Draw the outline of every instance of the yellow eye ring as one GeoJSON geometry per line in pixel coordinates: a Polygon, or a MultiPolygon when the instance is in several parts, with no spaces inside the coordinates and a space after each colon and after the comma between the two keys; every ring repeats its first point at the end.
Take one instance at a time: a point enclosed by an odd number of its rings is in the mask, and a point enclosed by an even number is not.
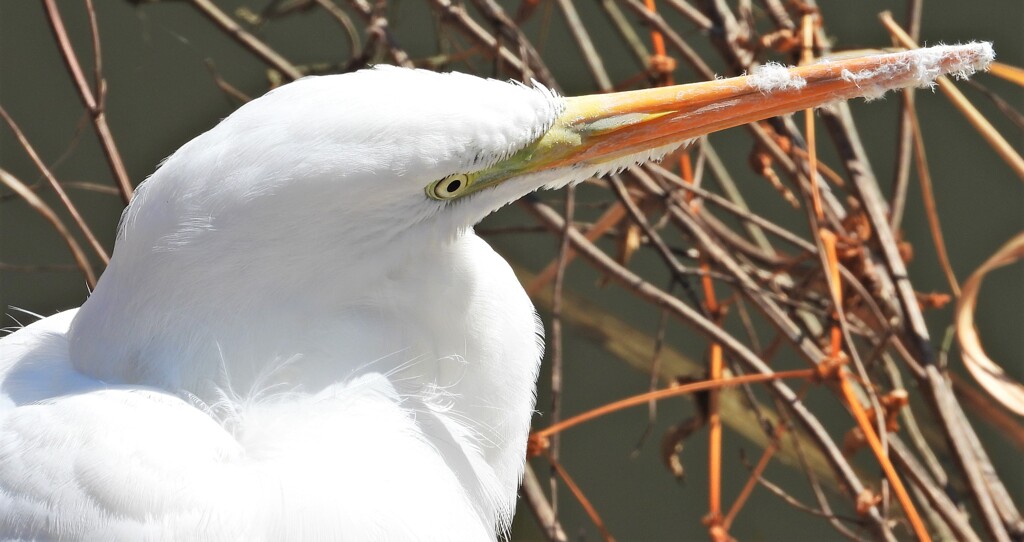
{"type": "Polygon", "coordinates": [[[469,190],[471,183],[469,175],[465,174],[453,174],[436,181],[427,187],[426,192],[429,197],[436,200],[448,200],[456,198],[464,194],[469,190]]]}

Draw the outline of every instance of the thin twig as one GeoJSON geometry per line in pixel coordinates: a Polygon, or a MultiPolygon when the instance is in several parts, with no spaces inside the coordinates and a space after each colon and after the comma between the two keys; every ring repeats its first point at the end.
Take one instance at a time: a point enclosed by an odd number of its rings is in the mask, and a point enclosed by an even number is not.
{"type": "MultiPolygon", "coordinates": [[[[908,88],[900,91],[899,114],[894,179],[892,188],[890,225],[894,230],[898,230],[901,223],[906,200],[906,196],[910,173],[912,146],[912,131],[910,113],[915,107],[914,97],[916,89],[908,88]]],[[[918,40],[921,22],[923,0],[909,0],[906,10],[907,26],[913,39],[918,40]]]]}
{"type": "Polygon", "coordinates": [[[715,380],[705,380],[640,394],[606,404],[551,425],[534,433],[533,438],[538,439],[547,439],[568,429],[624,409],[647,404],[650,400],[659,400],[691,394],[700,391],[722,389],[741,385],[745,383],[772,382],[790,379],[813,379],[816,373],[813,369],[797,369],[799,370],[783,371],[761,374],[749,374],[715,380]]]}
{"type": "Polygon", "coordinates": [[[557,518],[551,505],[545,496],[539,481],[531,465],[527,463],[525,469],[521,491],[525,501],[530,508],[549,542],[567,542],[568,538],[557,518]]]}
{"type": "Polygon", "coordinates": [[[218,7],[210,0],[188,0],[190,4],[206,17],[226,35],[248,50],[267,65],[276,70],[289,80],[295,80],[301,78],[303,74],[299,69],[267,44],[245,30],[227,14],[218,7]]]}
{"type": "Polygon", "coordinates": [[[552,457],[549,452],[545,454],[556,473],[564,482],[576,498],[588,516],[598,529],[602,536],[605,542],[614,542],[614,540],[596,509],[575,481],[568,473],[558,460],[552,457]]]}
{"type": "MultiPolygon", "coordinates": [[[[863,522],[857,518],[842,516],[816,509],[804,504],[784,491],[781,487],[768,481],[762,477],[758,477],[756,481],[771,492],[778,496],[792,506],[797,509],[816,516],[847,521],[851,523],[859,524],[863,522]]],[[[861,537],[852,537],[851,540],[861,540],[861,537]]]]}
{"type": "Polygon", "coordinates": [[[598,88],[602,92],[611,92],[613,85],[604,66],[603,61],[571,0],[556,0],[574,39],[578,45],[584,59],[594,78],[598,88]]]}
{"type": "Polygon", "coordinates": [[[649,65],[649,52],[630,22],[625,16],[614,0],[600,0],[601,5],[619,34],[629,47],[637,61],[643,66],[649,65]]]}
{"type": "Polygon", "coordinates": [[[898,438],[891,438],[890,445],[893,460],[900,467],[902,472],[907,473],[907,478],[920,490],[936,512],[955,535],[957,540],[965,542],[976,542],[980,540],[971,528],[967,516],[951,501],[946,493],[941,490],[941,486],[928,476],[928,473],[898,438]]]}
{"type": "Polygon", "coordinates": [[[960,288],[948,256],[933,192],[931,177],[928,165],[923,137],[915,109],[908,110],[912,128],[915,161],[922,194],[922,198],[926,213],[932,238],[940,266],[955,297],[960,298],[960,288]]]}
{"type": "Polygon", "coordinates": [[[349,41],[350,51],[350,57],[353,58],[359,57],[362,53],[362,47],[360,41],[359,32],[352,20],[338,5],[331,0],[312,0],[319,6],[327,12],[345,31],[349,41]]]}
{"type": "MultiPolygon", "coordinates": [[[[612,206],[587,230],[586,237],[590,240],[595,240],[620,223],[626,214],[626,210],[619,202],[612,206]]],[[[551,262],[539,273],[533,281],[526,285],[525,289],[528,294],[534,295],[554,279],[560,262],[551,262]]],[[[570,247],[565,258],[565,266],[576,257],[576,251],[570,247]]]]}
{"type": "Polygon", "coordinates": [[[71,264],[14,264],[0,261],[0,271],[29,272],[27,273],[44,272],[60,272],[75,271],[80,269],[77,265],[71,264]]]}
{"type": "MultiPolygon", "coordinates": [[[[90,115],[94,128],[115,181],[120,191],[123,203],[127,204],[131,198],[133,191],[126,169],[106,120],[104,105],[100,98],[104,97],[106,85],[101,76],[95,83],[99,92],[99,98],[93,92],[85,78],[55,0],[43,0],[48,22],[56,40],[63,60],[83,104],[90,115]]],[[[86,8],[91,12],[90,21],[95,55],[99,53],[99,40],[94,11],[90,1],[86,8]]],[[[99,72],[100,60],[98,56],[94,60],[97,76],[103,75],[99,72]]]]}
{"type": "MultiPolygon", "coordinates": [[[[551,407],[550,416],[553,424],[561,421],[561,411],[563,384],[563,339],[561,314],[566,268],[569,259],[570,249],[568,229],[572,225],[575,208],[575,187],[568,187],[564,207],[564,217],[566,228],[561,238],[556,265],[556,274],[553,282],[552,305],[551,370],[551,407]]],[[[558,518],[558,504],[557,477],[551,476],[549,483],[549,493],[555,518],[558,518]]],[[[559,461],[560,439],[556,436],[551,439],[548,454],[553,463],[559,461]]]]}
{"type": "Polygon", "coordinates": [[[61,220],[51,208],[21,181],[5,170],[0,169],[0,181],[12,190],[20,195],[25,201],[51,224],[68,246],[74,258],[79,269],[85,277],[87,284],[90,289],[94,288],[96,283],[96,276],[84,252],[61,220]]]}
{"type": "Polygon", "coordinates": [[[0,115],[14,134],[26,153],[46,179],[66,209],[72,217],[75,223],[86,238],[90,246],[105,265],[110,261],[108,255],[63,188],[51,171],[41,159],[12,117],[7,113],[6,109],[0,106],[0,115]]]}
{"type": "Polygon", "coordinates": [[[664,35],[669,45],[677,51],[682,57],[695,71],[700,78],[710,80],[714,78],[715,73],[700,56],[659,14],[649,11],[643,3],[637,0],[619,0],[636,14],[642,18],[644,22],[664,35]]]}
{"type": "Polygon", "coordinates": [[[212,59],[206,59],[205,64],[208,71],[219,89],[227,96],[231,98],[238,104],[244,104],[252,99],[239,89],[224,79],[217,70],[215,65],[212,59]]]}

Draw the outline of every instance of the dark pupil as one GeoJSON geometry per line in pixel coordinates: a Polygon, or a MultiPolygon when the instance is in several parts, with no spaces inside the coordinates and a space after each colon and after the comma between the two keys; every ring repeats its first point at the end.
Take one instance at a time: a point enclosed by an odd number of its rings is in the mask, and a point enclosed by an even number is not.
{"type": "Polygon", "coordinates": [[[445,188],[446,192],[451,193],[456,192],[460,188],[462,183],[461,180],[455,179],[450,182],[445,188]]]}

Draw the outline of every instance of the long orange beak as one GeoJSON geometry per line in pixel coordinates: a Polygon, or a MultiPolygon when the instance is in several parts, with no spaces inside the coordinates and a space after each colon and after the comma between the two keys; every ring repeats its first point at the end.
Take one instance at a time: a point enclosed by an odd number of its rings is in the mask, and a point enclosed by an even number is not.
{"type": "MultiPolygon", "coordinates": [[[[837,60],[823,60],[815,64],[796,68],[768,65],[752,75],[690,84],[616,93],[567,98],[565,110],[545,135],[513,156],[485,170],[468,175],[453,197],[458,197],[524,174],[575,165],[600,167],[605,164],[616,164],[655,149],[735,126],[855,97],[878,97],[887,90],[912,86],[927,86],[943,74],[967,75],[987,68],[995,56],[990,43],[973,43],[964,45],[944,46],[837,60]]],[[[431,185],[426,192],[435,199],[448,199],[447,194],[431,185]]]]}
{"type": "Polygon", "coordinates": [[[577,151],[551,163],[549,167],[574,163],[606,160],[755,121],[818,106],[824,103],[864,96],[877,98],[887,90],[912,86],[928,86],[938,76],[949,73],[968,74],[987,68],[994,56],[990,43],[980,43],[956,46],[941,46],[898,53],[867,56],[834,61],[825,60],[812,65],[787,69],[780,66],[767,66],[752,75],[728,79],[620,93],[569,98],[567,110],[562,116],[568,128],[584,136],[584,141],[577,151]]]}

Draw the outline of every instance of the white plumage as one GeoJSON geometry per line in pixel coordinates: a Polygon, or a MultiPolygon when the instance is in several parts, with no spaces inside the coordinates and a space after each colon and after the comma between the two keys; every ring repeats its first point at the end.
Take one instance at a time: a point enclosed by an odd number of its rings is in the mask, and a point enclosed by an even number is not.
{"type": "Polygon", "coordinates": [[[541,187],[554,188],[657,156],[702,133],[855,95],[865,89],[925,83],[919,74],[973,69],[991,60],[991,46],[978,44],[809,66],[794,71],[663,89],[564,99],[547,90],[454,74],[388,68],[299,80],[253,101],[173,154],[139,189],[123,215],[114,254],[96,289],[81,308],[40,320],[0,340],[0,537],[25,539],[492,540],[509,529],[522,472],[542,346],[535,311],[506,262],[471,230],[486,214],[541,187]],[[860,79],[843,80],[847,69],[859,69],[860,79]]]}
{"type": "Polygon", "coordinates": [[[480,539],[509,527],[522,467],[542,346],[533,307],[506,263],[469,229],[485,214],[520,195],[477,194],[480,205],[449,204],[424,198],[425,185],[452,172],[482,168],[533,140],[559,114],[562,102],[548,91],[468,76],[383,68],[349,75],[302,79],[252,102],[175,153],[141,187],[124,215],[112,262],[84,307],[37,322],[2,340],[0,433],[0,533],[21,537],[66,535],[177,538],[196,531],[215,538],[302,539],[340,533],[347,539],[480,539]]]}

